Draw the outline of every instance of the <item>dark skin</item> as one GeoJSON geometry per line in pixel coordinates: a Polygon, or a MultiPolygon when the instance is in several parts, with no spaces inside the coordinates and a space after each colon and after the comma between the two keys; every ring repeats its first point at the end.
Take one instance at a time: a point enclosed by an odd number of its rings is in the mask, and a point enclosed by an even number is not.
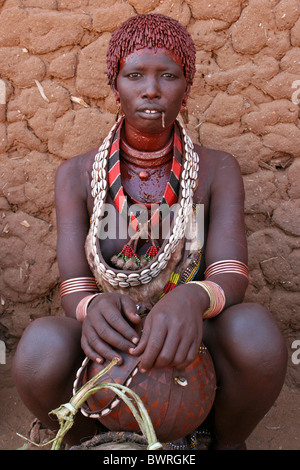
{"type": "MultiPolygon", "coordinates": [[[[226,295],[226,309],[215,319],[203,321],[202,316],[210,303],[206,291],[195,285],[181,285],[162,298],[151,310],[146,318],[141,338],[136,334],[141,322],[135,303],[130,297],[116,293],[106,293],[96,297],[89,306],[87,316],[81,325],[75,318],[76,305],[87,293],[69,294],[61,300],[67,318],[40,319],[27,329],[20,343],[15,357],[13,373],[18,390],[27,407],[49,427],[57,426],[48,416],[48,412],[69,399],[76,371],[85,355],[100,363],[118,356],[121,364],[122,358],[117,349],[140,357],[140,371],[144,372],[154,367],[176,366],[183,369],[194,360],[202,340],[212,355],[217,375],[218,389],[213,412],[213,424],[215,436],[214,449],[240,448],[275,400],[283,384],[286,364],[286,349],[279,331],[266,309],[254,304],[242,304],[247,284],[243,275],[223,274],[212,279],[222,287],[226,295]],[[37,362],[43,350],[46,358],[47,373],[37,362]],[[32,390],[33,376],[39,377],[39,386],[32,390]],[[56,366],[60,357],[65,357],[61,367],[56,366]]],[[[189,91],[180,62],[165,50],[142,49],[121,60],[121,66],[114,92],[125,114],[124,136],[129,145],[139,150],[157,150],[168,144],[174,122],[182,105],[186,103],[189,91]],[[164,111],[165,128],[161,125],[164,111]],[[151,115],[146,109],[156,110],[151,115]]],[[[206,149],[195,145],[200,159],[199,183],[194,195],[195,202],[204,204],[205,210],[206,266],[221,259],[237,259],[247,263],[247,249],[244,226],[244,192],[240,171],[235,159],[227,154],[206,149]]],[[[62,280],[92,275],[83,250],[93,208],[93,201],[90,189],[90,177],[95,151],[67,161],[58,169],[56,180],[56,201],[58,232],[57,256],[62,280]]],[[[94,433],[92,421],[79,416],[77,423],[68,434],[67,441],[72,444],[94,433]]],[[[151,191],[155,200],[160,200],[169,175],[170,165],[161,164],[151,191]]],[[[147,202],[141,181],[137,178],[126,177],[123,171],[124,185],[130,197],[147,202]]],[[[109,239],[101,240],[101,249],[106,261],[120,251],[125,241],[109,239]]]]}

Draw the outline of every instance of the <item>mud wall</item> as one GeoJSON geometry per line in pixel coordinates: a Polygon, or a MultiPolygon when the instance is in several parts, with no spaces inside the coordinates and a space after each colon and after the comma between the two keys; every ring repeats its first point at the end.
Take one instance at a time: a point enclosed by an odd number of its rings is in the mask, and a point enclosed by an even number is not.
{"type": "Polygon", "coordinates": [[[300,235],[299,211],[300,205],[300,130],[299,111],[300,91],[300,4],[298,0],[163,0],[8,0],[0,2],[0,177],[1,250],[0,297],[0,338],[5,341],[7,350],[13,350],[26,325],[35,318],[46,315],[61,315],[58,292],[59,279],[55,253],[56,235],[53,185],[56,168],[63,160],[98,146],[114,121],[116,106],[105,76],[105,53],[112,31],[125,19],[137,13],[160,12],[176,18],[188,27],[197,47],[197,74],[189,102],[190,121],[188,130],[193,139],[203,145],[232,153],[240,163],[246,190],[245,216],[249,247],[251,282],[247,292],[247,300],[260,302],[269,308],[277,319],[286,339],[290,355],[287,383],[300,386],[299,367],[291,360],[293,340],[300,339],[299,307],[300,235]]]}

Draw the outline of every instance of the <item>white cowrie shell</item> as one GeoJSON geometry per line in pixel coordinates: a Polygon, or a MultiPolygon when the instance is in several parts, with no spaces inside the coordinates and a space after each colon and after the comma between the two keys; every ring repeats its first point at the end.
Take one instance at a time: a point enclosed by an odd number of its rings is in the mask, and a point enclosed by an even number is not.
{"type": "Polygon", "coordinates": [[[111,409],[115,408],[120,402],[120,401],[119,399],[115,399],[115,401],[114,399],[110,406],[111,409]]]}
{"type": "Polygon", "coordinates": [[[129,387],[130,384],[132,380],[132,377],[129,377],[125,383],[125,386],[129,387]]]}
{"type": "Polygon", "coordinates": [[[117,278],[122,280],[127,279],[127,275],[124,273],[118,273],[117,276],[117,278]]]}
{"type": "Polygon", "coordinates": [[[128,282],[120,281],[119,284],[119,286],[125,288],[123,287],[128,287],[130,284],[128,282]]]}
{"type": "Polygon", "coordinates": [[[175,379],[174,379],[178,385],[182,386],[184,387],[188,385],[188,382],[186,378],[182,377],[175,377],[175,379]]]}
{"type": "Polygon", "coordinates": [[[137,273],[132,273],[128,275],[128,280],[133,280],[139,278],[139,274],[137,273]]]}

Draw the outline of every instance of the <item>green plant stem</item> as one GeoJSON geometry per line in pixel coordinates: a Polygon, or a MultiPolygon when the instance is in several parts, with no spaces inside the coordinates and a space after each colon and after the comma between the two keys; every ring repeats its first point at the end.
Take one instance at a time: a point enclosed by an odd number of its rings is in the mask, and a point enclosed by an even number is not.
{"type": "Polygon", "coordinates": [[[74,417],[82,405],[91,395],[104,388],[108,388],[118,395],[130,409],[138,424],[143,434],[146,438],[148,442],[148,448],[158,449],[163,447],[157,440],[153,426],[148,413],[142,401],[138,395],[126,386],[118,384],[106,383],[97,384],[100,378],[114,366],[117,362],[117,360],[112,360],[110,364],[96,375],[81,388],[71,399],[69,403],[63,404],[58,408],[50,412],[56,415],[60,425],[60,429],[58,431],[56,436],[52,442],[52,450],[59,450],[61,446],[64,437],[74,424],[74,417]],[[126,394],[130,395],[138,406],[136,407],[131,400],[126,394]]]}

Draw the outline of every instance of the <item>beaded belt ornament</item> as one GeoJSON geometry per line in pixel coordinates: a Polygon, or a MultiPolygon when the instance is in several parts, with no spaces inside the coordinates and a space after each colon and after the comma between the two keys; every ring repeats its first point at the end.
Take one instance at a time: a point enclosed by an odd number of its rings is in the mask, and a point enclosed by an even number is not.
{"type": "Polygon", "coordinates": [[[92,173],[92,180],[91,184],[94,201],[94,207],[91,221],[92,237],[92,251],[97,269],[100,275],[114,287],[130,287],[148,283],[164,269],[165,269],[172,254],[178,246],[179,240],[183,238],[188,221],[192,210],[194,189],[196,188],[199,165],[199,156],[194,150],[193,144],[191,140],[180,123],[176,121],[182,135],[184,147],[184,160],[182,166],[180,186],[181,186],[181,194],[180,205],[175,218],[172,232],[168,241],[163,248],[161,253],[152,260],[145,268],[128,274],[119,270],[115,270],[111,268],[107,268],[100,260],[97,249],[97,236],[103,213],[103,206],[106,198],[108,187],[108,160],[113,139],[116,131],[121,124],[119,120],[112,128],[104,141],[95,157],[92,173]]]}

